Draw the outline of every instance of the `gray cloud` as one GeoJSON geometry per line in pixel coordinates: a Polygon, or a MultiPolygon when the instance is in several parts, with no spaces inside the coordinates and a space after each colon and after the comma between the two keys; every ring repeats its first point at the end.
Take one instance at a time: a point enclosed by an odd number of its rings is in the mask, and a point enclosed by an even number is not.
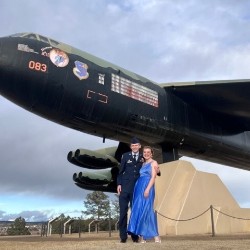
{"type": "Polygon", "coordinates": [[[48,213],[49,215],[51,211],[24,211],[20,213],[16,214],[9,214],[5,212],[1,211],[0,212],[0,220],[3,221],[9,221],[14,220],[19,217],[21,217],[25,219],[26,221],[33,222],[40,222],[47,221],[51,218],[48,217],[48,213]]]}
{"type": "Polygon", "coordinates": [[[115,145],[118,143],[112,142],[108,142],[104,145],[101,138],[92,137],[76,131],[73,131],[60,125],[48,121],[25,111],[17,106],[15,111],[2,116],[3,120],[0,131],[1,165],[3,170],[0,176],[1,188],[0,192],[14,192],[22,190],[24,192],[46,194],[50,196],[63,197],[69,199],[74,199],[85,192],[73,185],[72,176],[74,171],[82,170],[71,164],[67,160],[67,155],[69,151],[84,146],[94,150],[112,143],[115,145]]]}

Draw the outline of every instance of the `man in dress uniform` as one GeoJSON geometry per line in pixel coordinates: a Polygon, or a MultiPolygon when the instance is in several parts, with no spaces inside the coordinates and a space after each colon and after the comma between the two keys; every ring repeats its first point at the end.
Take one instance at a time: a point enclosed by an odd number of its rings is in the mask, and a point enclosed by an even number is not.
{"type": "MultiPolygon", "coordinates": [[[[142,155],[139,151],[141,147],[141,145],[138,139],[134,137],[131,141],[130,147],[131,151],[126,153],[122,155],[120,169],[117,180],[117,192],[119,196],[120,217],[119,218],[119,227],[121,243],[126,243],[127,239],[127,231],[128,209],[129,205],[132,206],[133,193],[135,184],[140,175],[139,172],[142,166],[144,160],[142,155]]],[[[131,234],[131,239],[132,237],[133,242],[138,242],[140,236],[131,234]]]]}

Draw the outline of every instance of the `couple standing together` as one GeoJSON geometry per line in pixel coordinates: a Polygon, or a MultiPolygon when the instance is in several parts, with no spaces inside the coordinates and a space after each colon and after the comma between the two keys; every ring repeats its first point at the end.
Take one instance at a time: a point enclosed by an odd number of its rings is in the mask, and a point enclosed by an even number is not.
{"type": "Polygon", "coordinates": [[[161,242],[158,232],[156,215],[154,209],[155,188],[154,186],[156,175],[160,173],[158,163],[153,158],[153,151],[151,147],[147,146],[143,147],[143,155],[139,152],[141,145],[137,138],[133,138],[130,145],[131,151],[122,155],[120,170],[117,180],[117,190],[119,197],[120,216],[119,221],[119,226],[121,243],[126,243],[128,234],[130,234],[133,242],[139,242],[139,237],[141,237],[141,243],[145,243],[147,239],[154,238],[157,243],[161,242]],[[127,227],[127,222],[128,216],[127,216],[129,204],[131,209],[131,213],[129,222],[127,227]]]}

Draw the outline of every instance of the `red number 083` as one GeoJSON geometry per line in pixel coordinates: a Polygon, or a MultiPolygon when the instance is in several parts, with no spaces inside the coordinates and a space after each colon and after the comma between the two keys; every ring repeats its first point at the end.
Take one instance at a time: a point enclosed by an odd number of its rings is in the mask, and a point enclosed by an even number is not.
{"type": "Polygon", "coordinates": [[[30,69],[39,71],[46,72],[47,70],[47,66],[46,64],[42,64],[39,62],[29,61],[29,67],[30,69]]]}

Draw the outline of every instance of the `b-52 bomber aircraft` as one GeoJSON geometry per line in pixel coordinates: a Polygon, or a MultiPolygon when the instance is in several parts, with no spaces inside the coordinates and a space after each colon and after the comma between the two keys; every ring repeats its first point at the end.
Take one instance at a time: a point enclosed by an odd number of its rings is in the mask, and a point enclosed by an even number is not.
{"type": "Polygon", "coordinates": [[[152,145],[156,150],[159,163],[177,160],[182,156],[186,156],[209,161],[250,171],[250,80],[204,81],[158,84],[137,74],[60,42],[34,33],[20,33],[0,38],[0,94],[6,98],[27,110],[64,126],[92,135],[102,137],[104,142],[106,138],[120,142],[117,147],[94,151],[87,149],[77,149],[70,152],[67,157],[70,162],[83,168],[82,172],[73,174],[73,179],[76,185],[84,189],[116,192],[116,178],[121,156],[128,148],[131,137],[137,136],[143,145],[152,145]],[[83,169],[93,169],[87,171],[83,169]]]}

